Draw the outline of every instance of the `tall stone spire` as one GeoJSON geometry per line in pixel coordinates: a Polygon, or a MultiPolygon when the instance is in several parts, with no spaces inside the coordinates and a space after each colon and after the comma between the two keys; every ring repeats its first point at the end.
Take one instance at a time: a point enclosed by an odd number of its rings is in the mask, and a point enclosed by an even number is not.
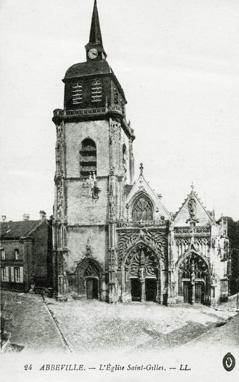
{"type": "Polygon", "coordinates": [[[86,46],[87,55],[87,59],[94,59],[96,58],[101,59],[105,59],[107,56],[104,50],[102,37],[100,25],[98,9],[97,4],[97,0],[94,0],[94,4],[90,30],[89,41],[87,45],[86,46]],[[97,57],[96,55],[96,50],[97,52],[97,57]],[[96,57],[92,57],[95,55],[96,57]]]}
{"type": "Polygon", "coordinates": [[[94,3],[94,5],[92,17],[90,34],[89,41],[90,43],[95,44],[99,43],[103,46],[101,31],[99,19],[99,17],[97,5],[97,0],[95,0],[94,3]]]}

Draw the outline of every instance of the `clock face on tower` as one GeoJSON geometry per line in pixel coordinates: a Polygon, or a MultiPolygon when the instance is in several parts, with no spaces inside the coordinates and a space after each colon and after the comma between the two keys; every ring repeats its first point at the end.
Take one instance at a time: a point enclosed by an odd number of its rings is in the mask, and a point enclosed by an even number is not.
{"type": "Polygon", "coordinates": [[[93,48],[88,51],[88,56],[90,59],[94,59],[97,58],[98,54],[98,52],[96,48],[93,48]]]}

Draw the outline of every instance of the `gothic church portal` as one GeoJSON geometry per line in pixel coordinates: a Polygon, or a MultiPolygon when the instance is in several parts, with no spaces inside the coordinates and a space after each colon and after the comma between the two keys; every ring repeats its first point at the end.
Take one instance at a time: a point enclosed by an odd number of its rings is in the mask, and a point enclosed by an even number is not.
{"type": "Polygon", "coordinates": [[[225,219],[215,222],[214,212],[206,211],[193,187],[176,214],[169,213],[162,203],[161,197],[155,194],[145,179],[142,164],[136,179],[134,173],[134,163],[133,144],[135,137],[134,131],[126,118],[125,106],[127,102],[124,91],[107,61],[102,39],[97,4],[95,0],[92,18],[89,41],[86,47],[86,62],[73,65],[67,70],[63,81],[65,86],[64,99],[64,109],[54,109],[53,121],[56,127],[56,161],[53,233],[54,261],[54,284],[59,300],[72,296],[79,298],[96,299],[109,302],[152,301],[162,304],[171,304],[179,302],[210,304],[228,296],[228,283],[227,270],[229,246],[225,219]]]}

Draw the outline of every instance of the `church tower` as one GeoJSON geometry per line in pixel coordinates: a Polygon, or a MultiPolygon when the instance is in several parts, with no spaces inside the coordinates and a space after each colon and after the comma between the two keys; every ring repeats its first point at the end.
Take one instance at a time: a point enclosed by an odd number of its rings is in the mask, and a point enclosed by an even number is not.
{"type": "Polygon", "coordinates": [[[134,132],[126,120],[125,107],[127,103],[124,92],[117,78],[106,60],[107,56],[104,49],[96,0],[95,0],[92,17],[89,40],[86,46],[86,62],[75,64],[68,69],[63,80],[65,86],[64,97],[64,109],[54,109],[53,121],[56,127],[56,163],[54,213],[53,235],[55,276],[54,283],[58,298],[64,298],[68,295],[80,297],[96,298],[106,301],[112,302],[115,294],[114,287],[117,270],[116,245],[116,222],[121,219],[124,212],[125,198],[125,189],[132,184],[134,175],[134,165],[133,148],[134,132]]]}

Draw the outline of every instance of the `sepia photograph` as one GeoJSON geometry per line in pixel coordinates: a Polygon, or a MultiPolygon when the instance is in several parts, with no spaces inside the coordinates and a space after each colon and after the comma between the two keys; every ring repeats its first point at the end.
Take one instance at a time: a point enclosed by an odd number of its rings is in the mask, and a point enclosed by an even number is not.
{"type": "Polygon", "coordinates": [[[235,0],[67,0],[43,0],[36,2],[29,0],[0,0],[0,129],[0,186],[1,378],[2,382],[23,381],[154,381],[235,381],[239,376],[239,69],[239,3],[235,0]]]}

